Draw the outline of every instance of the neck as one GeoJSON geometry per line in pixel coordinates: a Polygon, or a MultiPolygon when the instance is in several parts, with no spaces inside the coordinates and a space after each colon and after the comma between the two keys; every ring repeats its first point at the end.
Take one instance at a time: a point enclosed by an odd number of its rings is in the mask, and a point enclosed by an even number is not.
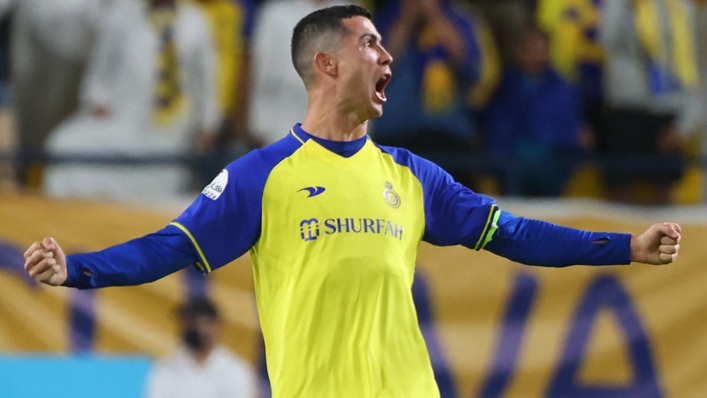
{"type": "Polygon", "coordinates": [[[324,139],[335,141],[352,141],[364,137],[367,132],[367,120],[357,113],[343,109],[336,100],[332,100],[332,96],[319,95],[316,93],[310,93],[308,104],[307,113],[302,124],[302,129],[313,136],[324,139]]]}
{"type": "Polygon", "coordinates": [[[189,350],[190,353],[195,362],[200,366],[201,366],[205,363],[213,348],[214,347],[210,345],[199,350],[189,350]]]}

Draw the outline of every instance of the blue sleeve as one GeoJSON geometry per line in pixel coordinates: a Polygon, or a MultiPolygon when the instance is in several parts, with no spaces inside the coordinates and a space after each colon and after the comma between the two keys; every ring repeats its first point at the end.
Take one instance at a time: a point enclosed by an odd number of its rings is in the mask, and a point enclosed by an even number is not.
{"type": "Polygon", "coordinates": [[[253,151],[228,165],[202,192],[186,211],[170,224],[180,229],[191,242],[198,257],[198,266],[208,273],[236,259],[246,253],[255,243],[260,236],[262,211],[262,197],[266,181],[273,167],[299,147],[299,143],[289,135],[282,140],[266,148],[253,151]]]}
{"type": "Polygon", "coordinates": [[[73,287],[83,289],[117,286],[136,285],[154,281],[195,263],[197,259],[188,240],[176,227],[169,226],[162,230],[98,252],[72,255],[67,256],[68,277],[63,286],[73,287]]]}
{"type": "Polygon", "coordinates": [[[555,267],[561,267],[573,265],[617,265],[630,263],[630,243],[631,235],[627,234],[599,232],[590,232],[564,227],[541,221],[523,218],[517,218],[506,212],[499,212],[500,216],[492,228],[491,234],[485,247],[488,251],[522,264],[555,267]]]}
{"type": "Polygon", "coordinates": [[[390,153],[399,164],[409,167],[422,185],[425,219],[425,231],[423,240],[438,246],[461,245],[477,250],[482,249],[488,235],[493,221],[498,212],[498,208],[490,197],[476,193],[457,182],[445,171],[435,164],[410,153],[406,150],[397,148],[381,147],[383,151],[390,153]]]}
{"type": "Polygon", "coordinates": [[[72,255],[67,257],[68,276],[64,285],[81,289],[97,288],[111,286],[137,285],[154,281],[190,265],[196,265],[202,272],[207,273],[228,263],[246,253],[259,237],[261,220],[262,198],[265,183],[272,167],[293,152],[299,145],[295,139],[288,137],[275,144],[263,149],[254,151],[229,165],[204,189],[202,193],[184,213],[168,226],[160,231],[98,252],[72,255]]]}

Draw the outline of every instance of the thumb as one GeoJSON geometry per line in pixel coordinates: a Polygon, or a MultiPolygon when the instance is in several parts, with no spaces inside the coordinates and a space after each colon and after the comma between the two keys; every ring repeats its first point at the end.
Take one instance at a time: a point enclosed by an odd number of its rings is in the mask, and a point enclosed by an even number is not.
{"type": "Polygon", "coordinates": [[[43,245],[46,250],[51,251],[55,251],[57,247],[57,243],[56,242],[53,238],[49,237],[45,237],[42,242],[43,245]]]}
{"type": "Polygon", "coordinates": [[[677,229],[673,223],[664,223],[662,224],[658,224],[658,230],[661,234],[669,237],[673,239],[675,239],[679,238],[680,234],[677,229]]]}

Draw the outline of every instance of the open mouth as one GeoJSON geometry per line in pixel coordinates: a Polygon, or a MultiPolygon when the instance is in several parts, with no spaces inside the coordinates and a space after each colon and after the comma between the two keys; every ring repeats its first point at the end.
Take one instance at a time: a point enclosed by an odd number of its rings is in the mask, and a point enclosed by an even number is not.
{"type": "Polygon", "coordinates": [[[376,97],[382,102],[386,102],[387,98],[385,94],[385,89],[389,82],[392,76],[390,73],[386,73],[380,77],[376,83],[375,88],[376,97]]]}

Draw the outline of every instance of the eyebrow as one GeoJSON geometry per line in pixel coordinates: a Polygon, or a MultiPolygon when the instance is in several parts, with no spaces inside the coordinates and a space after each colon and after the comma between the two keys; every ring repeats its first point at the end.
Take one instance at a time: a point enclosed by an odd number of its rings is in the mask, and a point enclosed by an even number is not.
{"type": "Polygon", "coordinates": [[[360,36],[359,41],[363,39],[370,38],[374,39],[374,40],[379,42],[382,40],[381,37],[375,34],[371,33],[364,33],[364,34],[360,36]]]}

